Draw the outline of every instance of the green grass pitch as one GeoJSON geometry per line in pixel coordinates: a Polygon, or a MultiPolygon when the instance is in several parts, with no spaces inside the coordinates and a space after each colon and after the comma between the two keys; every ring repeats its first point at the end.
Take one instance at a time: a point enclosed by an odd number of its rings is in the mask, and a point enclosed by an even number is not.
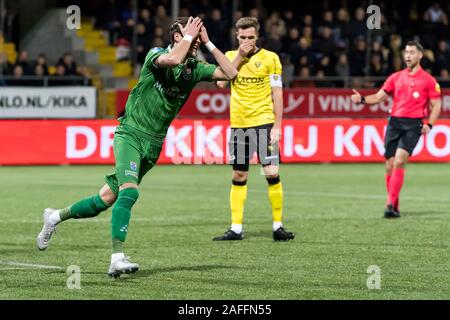
{"type": "Polygon", "coordinates": [[[35,245],[35,238],[41,227],[42,211],[45,207],[61,207],[97,191],[103,182],[103,175],[111,171],[110,166],[0,167],[0,299],[450,299],[450,198],[449,194],[450,164],[410,164],[407,169],[405,185],[401,195],[402,217],[396,221],[381,218],[385,199],[384,164],[332,164],[328,165],[282,165],[281,172],[285,197],[284,216],[287,229],[296,233],[296,240],[285,243],[276,243],[272,240],[270,207],[267,196],[267,184],[256,165],[250,169],[249,190],[244,219],[245,240],[229,243],[210,241],[213,237],[223,233],[229,225],[230,215],[228,205],[231,171],[229,166],[156,166],[145,178],[141,186],[140,198],[133,211],[126,246],[126,254],[142,266],[138,273],[115,280],[106,277],[110,256],[110,209],[94,219],[68,221],[60,225],[47,251],[39,252],[35,245]],[[66,269],[71,264],[81,268],[81,289],[68,289],[66,269]],[[381,289],[369,290],[367,267],[377,265],[381,271],[381,289]]]}

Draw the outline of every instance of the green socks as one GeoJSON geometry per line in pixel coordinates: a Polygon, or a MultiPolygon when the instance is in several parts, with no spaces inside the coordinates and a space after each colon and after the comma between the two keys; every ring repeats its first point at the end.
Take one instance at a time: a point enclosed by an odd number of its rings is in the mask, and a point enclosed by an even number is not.
{"type": "MultiPolygon", "coordinates": [[[[120,191],[112,211],[111,227],[112,239],[113,253],[118,253],[123,252],[122,247],[127,235],[129,222],[130,220],[132,207],[138,199],[139,195],[138,189],[132,188],[127,188],[120,191]]],[[[67,208],[59,209],[59,216],[61,221],[73,218],[75,219],[95,217],[96,216],[109,207],[101,198],[99,194],[83,199],[67,208]]]]}
{"type": "Polygon", "coordinates": [[[127,188],[120,191],[112,211],[111,228],[113,251],[115,253],[123,252],[122,247],[123,242],[125,241],[128,230],[128,227],[131,215],[131,209],[139,197],[139,193],[138,189],[132,188],[127,188]]]}
{"type": "Polygon", "coordinates": [[[123,251],[123,242],[121,240],[114,238],[112,240],[112,245],[113,253],[122,253],[123,251]]]}
{"type": "Polygon", "coordinates": [[[101,213],[101,212],[106,210],[109,206],[102,200],[99,194],[83,199],[69,207],[60,210],[59,213],[61,221],[63,221],[72,218],[76,219],[83,218],[87,218],[94,217],[101,213]]]}

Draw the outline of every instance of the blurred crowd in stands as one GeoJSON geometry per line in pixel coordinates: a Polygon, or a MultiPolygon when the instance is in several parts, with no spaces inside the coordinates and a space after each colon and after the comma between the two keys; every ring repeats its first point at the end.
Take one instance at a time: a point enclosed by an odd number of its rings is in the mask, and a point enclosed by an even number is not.
{"type": "MultiPolygon", "coordinates": [[[[449,24],[450,4],[449,0],[375,1],[381,10],[381,29],[368,30],[366,23],[370,14],[365,12],[369,4],[366,0],[268,1],[261,0],[245,1],[236,1],[238,8],[232,8],[233,1],[223,0],[180,0],[180,16],[200,16],[203,20],[212,42],[223,51],[237,48],[234,25],[235,21],[243,16],[257,17],[260,22],[260,46],[278,53],[282,61],[285,85],[294,86],[344,86],[344,82],[331,77],[363,77],[368,75],[382,78],[403,68],[402,50],[406,41],[414,39],[419,40],[425,48],[422,64],[424,68],[435,76],[444,80],[443,87],[450,85],[449,77],[450,65],[450,28],[449,24]]],[[[172,0],[138,0],[137,16],[130,0],[85,0],[88,13],[95,17],[96,28],[108,31],[110,44],[118,47],[118,60],[133,60],[133,44],[135,44],[137,63],[142,64],[149,49],[153,47],[165,47],[170,43],[168,27],[171,21],[170,13],[172,0]]],[[[7,69],[13,74],[45,73],[38,64],[24,67],[21,61],[25,59],[20,53],[17,64],[7,69]]],[[[77,68],[69,67],[65,63],[58,64],[59,74],[73,74],[77,68]]],[[[211,55],[204,48],[201,53],[207,61],[213,62],[211,55]]],[[[379,85],[382,81],[372,81],[371,85],[379,85]]],[[[45,62],[45,57],[38,57],[45,62]]]]}
{"type": "MultiPolygon", "coordinates": [[[[258,18],[261,26],[260,35],[260,46],[280,54],[284,70],[284,79],[287,85],[300,86],[343,86],[343,81],[325,81],[331,77],[366,76],[383,77],[403,68],[402,51],[405,42],[414,38],[420,41],[426,49],[422,63],[424,68],[435,76],[449,79],[450,63],[450,28],[449,23],[450,1],[433,2],[429,1],[377,1],[381,11],[381,29],[376,29],[369,33],[366,23],[370,14],[366,14],[367,1],[318,1],[308,4],[302,1],[289,2],[247,1],[239,1],[240,6],[233,12],[230,1],[220,0],[181,1],[180,16],[199,16],[203,19],[212,42],[224,51],[237,48],[234,25],[235,21],[244,15],[258,18]],[[296,77],[315,77],[324,81],[295,80],[296,77]]],[[[98,28],[109,30],[111,44],[131,46],[133,42],[133,28],[136,24],[137,36],[137,63],[142,64],[150,47],[166,47],[170,42],[168,29],[171,19],[167,11],[170,6],[170,1],[140,1],[138,16],[134,17],[130,1],[109,0],[109,5],[98,11],[96,24],[98,28]]],[[[213,62],[212,58],[207,51],[203,50],[206,60],[213,62]]]]}
{"type": "Polygon", "coordinates": [[[5,85],[12,86],[16,85],[21,86],[43,86],[88,85],[91,83],[89,69],[84,66],[77,66],[72,54],[68,52],[63,54],[55,66],[49,66],[46,55],[42,53],[33,60],[30,59],[27,51],[24,50],[19,52],[16,62],[12,64],[7,61],[6,54],[0,52],[0,75],[5,75],[4,79],[0,78],[0,85],[5,85]]]}

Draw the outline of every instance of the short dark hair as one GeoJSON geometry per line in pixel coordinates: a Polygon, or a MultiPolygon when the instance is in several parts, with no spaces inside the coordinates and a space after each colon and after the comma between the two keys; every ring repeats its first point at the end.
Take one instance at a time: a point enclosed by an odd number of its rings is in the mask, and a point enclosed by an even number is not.
{"type": "Polygon", "coordinates": [[[406,43],[406,46],[415,46],[417,49],[418,50],[423,53],[424,52],[424,48],[423,47],[419,42],[415,40],[411,40],[406,43]]]}
{"type": "Polygon", "coordinates": [[[179,17],[171,23],[169,30],[170,30],[170,36],[172,46],[174,43],[175,42],[173,37],[175,33],[180,33],[182,36],[182,33],[179,27],[179,24],[183,26],[184,27],[186,26],[189,18],[187,17],[179,17]]]}

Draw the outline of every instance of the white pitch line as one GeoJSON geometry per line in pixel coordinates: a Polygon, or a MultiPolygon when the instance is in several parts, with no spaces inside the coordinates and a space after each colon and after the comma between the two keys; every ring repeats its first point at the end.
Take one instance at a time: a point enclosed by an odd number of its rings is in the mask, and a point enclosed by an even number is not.
{"type": "MultiPolygon", "coordinates": [[[[109,223],[111,222],[111,218],[101,218],[95,217],[97,218],[87,219],[81,219],[77,220],[77,223],[109,223]]],[[[42,223],[42,220],[39,220],[33,219],[31,220],[3,220],[5,221],[0,220],[0,224],[21,223],[33,224],[38,223],[42,223]]],[[[155,216],[151,218],[141,218],[137,217],[133,218],[132,222],[154,222],[167,221],[166,217],[159,218],[155,216]]],[[[171,221],[178,222],[183,222],[186,220],[179,218],[176,221],[172,219],[171,221]]],[[[108,213],[105,214],[108,215],[108,213]]],[[[1,260],[0,263],[1,265],[1,260]]]]}
{"type": "Polygon", "coordinates": [[[24,263],[13,261],[4,261],[0,260],[0,264],[4,265],[8,265],[12,266],[29,268],[42,269],[54,269],[63,270],[63,268],[58,266],[44,265],[40,264],[36,264],[24,263]]]}

